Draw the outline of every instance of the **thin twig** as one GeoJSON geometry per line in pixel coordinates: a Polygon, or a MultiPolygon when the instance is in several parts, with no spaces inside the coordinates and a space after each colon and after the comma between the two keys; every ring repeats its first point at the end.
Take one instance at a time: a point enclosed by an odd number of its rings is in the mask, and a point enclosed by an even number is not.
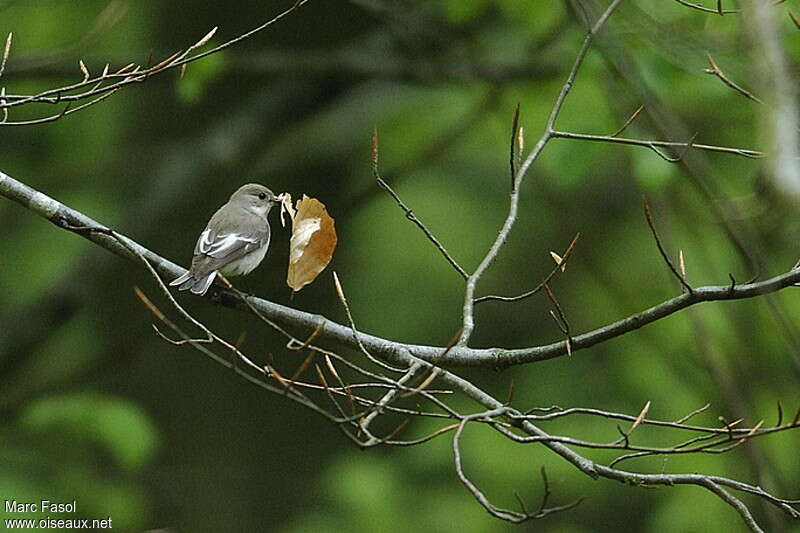
{"type": "Polygon", "coordinates": [[[510,197],[508,214],[495,240],[476,269],[467,279],[462,310],[462,332],[459,342],[459,346],[467,346],[475,326],[474,319],[475,290],[480,279],[491,264],[496,258],[506,241],[517,218],[520,185],[529,168],[538,157],[547,143],[553,136],[554,127],[567,96],[574,84],[575,79],[592,42],[593,38],[620,4],[622,0],[613,0],[589,30],[585,37],[570,71],[551,109],[544,132],[518,170],[515,178],[510,197]]]}
{"type": "Polygon", "coordinates": [[[579,231],[573,238],[566,250],[560,258],[561,260],[536,287],[519,295],[514,296],[487,295],[475,299],[475,305],[487,301],[497,301],[512,302],[525,299],[534,295],[541,291],[559,271],[564,272],[568,258],[571,256],[581,235],[579,231]]]}
{"type": "MultiPolygon", "coordinates": [[[[511,184],[511,189],[514,190],[516,183],[516,165],[518,141],[520,130],[519,122],[520,114],[520,104],[517,103],[513,117],[512,124],[512,130],[510,142],[509,157],[511,184]]],[[[519,150],[523,149],[519,146],[519,150]]]]}
{"type": "Polygon", "coordinates": [[[351,311],[341,284],[336,271],[333,271],[332,275],[336,292],[338,297],[344,308],[352,331],[353,336],[361,352],[372,362],[380,367],[393,372],[401,373],[410,371],[410,369],[403,369],[394,367],[383,362],[374,357],[364,345],[360,339],[360,335],[356,327],[351,311]]]}
{"type": "MultiPolygon", "coordinates": [[[[360,424],[360,429],[366,431],[370,424],[382,411],[389,404],[399,395],[402,389],[398,387],[388,391],[377,403],[371,412],[364,417],[360,424]]],[[[413,364],[408,370],[405,375],[398,380],[398,385],[403,385],[412,379],[423,366],[420,364],[413,364]]]]}
{"type": "MultiPolygon", "coordinates": [[[[118,89],[113,90],[101,95],[94,99],[84,103],[74,108],[71,108],[73,102],[69,101],[60,113],[41,118],[23,121],[10,121],[4,120],[0,125],[9,126],[28,126],[54,122],[62,118],[71,114],[82,110],[98,103],[113,95],[118,89]]],[[[3,111],[7,111],[5,107],[3,111]]]]}
{"type": "Polygon", "coordinates": [[[745,89],[728,78],[718,66],[708,51],[707,54],[707,58],[711,68],[703,70],[707,73],[714,75],[729,87],[751,100],[758,103],[763,103],[760,99],[745,89]]]}
{"type": "MultiPolygon", "coordinates": [[[[707,488],[709,483],[756,496],[781,509],[792,517],[800,517],[800,513],[794,508],[800,501],[779,498],[758,487],[727,478],[702,474],[641,474],[598,464],[574,451],[570,446],[588,446],[598,448],[613,448],[609,444],[586,442],[548,434],[528,420],[518,411],[502,403],[471,383],[442,368],[436,376],[443,383],[482,405],[487,411],[466,417],[445,406],[441,407],[458,420],[459,439],[467,421],[488,424],[514,441],[538,443],[546,447],[587,475],[645,486],[695,485],[707,488]],[[510,426],[526,435],[521,437],[508,430],[510,426]]],[[[176,276],[184,271],[128,238],[99,225],[89,218],[27,187],[0,173],[0,194],[13,199],[45,217],[60,227],[74,232],[128,259],[144,263],[151,272],[161,273],[157,278],[161,290],[169,294],[159,276],[176,276]]],[[[672,300],[673,306],[690,305],[711,296],[719,299],[752,296],[800,281],[800,273],[794,270],[787,274],[761,283],[740,285],[732,291],[727,287],[698,288],[693,295],[684,294],[672,300]]],[[[361,340],[387,361],[407,367],[416,364],[431,370],[431,365],[417,356],[427,347],[405,345],[384,340],[379,345],[376,338],[364,335],[361,340]]],[[[695,449],[710,453],[721,453],[733,444],[778,430],[774,428],[763,429],[757,426],[742,433],[734,427],[735,422],[725,422],[722,432],[704,440],[694,439],[695,449]]],[[[283,318],[285,322],[312,332],[323,324],[318,337],[342,341],[348,345],[353,346],[352,333],[349,328],[325,321],[316,316],[293,312],[283,318]]],[[[272,387],[262,379],[270,374],[253,363],[235,346],[220,339],[224,347],[238,355],[258,376],[253,376],[234,365],[234,370],[248,380],[278,394],[285,394],[286,377],[280,387],[272,387]]],[[[360,446],[365,445],[346,428],[357,426],[358,414],[338,417],[322,410],[323,414],[337,425],[347,437],[360,446]]],[[[440,348],[428,347],[440,356],[449,357],[460,351],[479,358],[482,353],[489,354],[497,361],[496,351],[466,350],[456,347],[442,353],[440,348]]],[[[256,298],[251,298],[252,306],[277,317],[292,310],[271,306],[256,298]]],[[[220,303],[240,305],[240,300],[233,293],[221,290],[218,295],[220,303]]],[[[694,443],[666,449],[666,453],[688,453],[694,443]]],[[[654,453],[660,449],[652,447],[630,446],[633,450],[654,453]]],[[[640,419],[640,425],[649,423],[640,413],[634,420],[640,419]]],[[[323,376],[323,387],[334,397],[323,376]]],[[[339,396],[348,392],[350,384],[340,390],[339,396]]],[[[511,517],[529,516],[528,511],[521,512],[511,517]]],[[[231,368],[231,362],[220,359],[226,368],[231,368]]],[[[308,343],[296,338],[298,347],[308,343]]],[[[197,343],[198,349],[208,349],[205,344],[197,343]]],[[[800,414],[799,410],[792,423],[797,424],[800,414]]],[[[350,394],[353,401],[361,403],[356,395],[350,394]]],[[[294,394],[286,394],[290,398],[302,401],[294,394]]],[[[651,315],[639,319],[656,320],[651,315]]],[[[444,432],[452,430],[451,426],[440,430],[444,432]]],[[[466,478],[462,468],[458,474],[466,478]]],[[[384,438],[385,443],[396,440],[384,438]]],[[[722,498],[730,505],[731,499],[722,498]]]]}
{"type": "MultiPolygon", "coordinates": [[[[719,15],[742,13],[742,9],[722,9],[722,0],[717,0],[717,5],[715,8],[711,8],[685,0],[673,0],[686,7],[703,12],[719,15]]],[[[772,5],[775,6],[783,3],[787,0],[773,0],[772,5]]]]}
{"type": "Polygon", "coordinates": [[[623,124],[620,128],[609,136],[613,138],[617,137],[627,129],[636,119],[644,108],[641,104],[634,112],[623,124]]]}
{"type": "MultiPolygon", "coordinates": [[[[759,282],[713,286],[695,287],[692,294],[685,293],[659,303],[639,312],[572,338],[572,351],[587,348],[627,333],[700,303],[754,298],[779,291],[800,282],[800,269],[793,269],[759,282]]],[[[385,360],[400,362],[397,354],[407,352],[438,366],[457,366],[491,368],[499,368],[545,360],[566,355],[566,346],[561,342],[516,349],[493,348],[481,349],[453,346],[449,349],[433,346],[406,344],[361,332],[359,339],[372,354],[385,360]]],[[[334,322],[318,315],[290,308],[253,296],[247,296],[244,300],[234,292],[219,289],[209,301],[223,306],[244,309],[278,327],[283,324],[309,333],[321,327],[320,338],[358,349],[350,326],[334,322]]],[[[65,230],[72,231],[74,226],[101,226],[97,222],[83,214],[28,186],[0,171],[0,195],[7,197],[65,230]]],[[[145,256],[162,276],[172,278],[182,275],[186,270],[128,238],[127,242],[145,256]]],[[[99,233],[75,232],[81,236],[123,258],[139,263],[138,258],[114,239],[99,233]]],[[[283,330],[293,346],[302,346],[305,341],[293,337],[283,330]]],[[[323,351],[318,346],[313,349],[323,351]]]]}
{"type": "Polygon", "coordinates": [[[465,271],[427,227],[416,215],[411,208],[406,205],[399,196],[383,179],[380,175],[378,164],[378,134],[377,129],[373,131],[372,146],[372,167],[374,176],[378,185],[387,191],[404,213],[406,218],[415,224],[434,245],[455,270],[465,279],[469,277],[465,271]]]}
{"type": "Polygon", "coordinates": [[[688,142],[683,142],[651,140],[636,139],[603,135],[597,135],[559,131],[553,131],[552,136],[556,138],[563,138],[567,139],[614,143],[645,147],[652,150],[659,148],[676,148],[693,149],[737,155],[753,159],[763,158],[765,156],[764,152],[748,149],[718,146],[688,142]]]}
{"type": "Polygon", "coordinates": [[[668,267],[684,288],[688,294],[693,294],[693,289],[677,269],[670,259],[663,246],[655,226],[655,224],[649,204],[645,198],[643,198],[643,206],[646,219],[658,248],[661,255],[668,267]]]}
{"type": "MultiPolygon", "coordinates": [[[[84,79],[80,82],[47,90],[31,95],[8,95],[7,101],[0,103],[0,107],[9,108],[34,103],[47,103],[56,104],[62,101],[75,101],[96,98],[91,103],[96,103],[124,86],[145,81],[151,76],[177,68],[181,68],[190,63],[219,52],[268,28],[306,3],[309,0],[298,0],[292,6],[255,28],[206,51],[189,56],[189,53],[206,43],[216,30],[209,32],[195,44],[184,50],[179,51],[154,66],[142,69],[137,65],[132,72],[122,71],[111,74],[105,72],[99,77],[85,76],[86,71],[84,66],[84,79]],[[120,81],[102,87],[99,82],[121,77],[120,81]],[[91,89],[73,94],[67,94],[89,88],[91,89]]],[[[40,124],[57,120],[65,114],[16,123],[12,122],[0,123],[0,125],[25,125],[40,124]]],[[[88,106],[78,106],[73,111],[81,110],[88,106]]],[[[6,45],[10,45],[10,37],[6,45]]]]}
{"type": "Polygon", "coordinates": [[[463,432],[468,422],[479,419],[489,419],[504,414],[506,410],[503,407],[485,412],[463,417],[453,437],[453,449],[455,469],[460,481],[473,495],[478,502],[493,516],[512,523],[520,523],[541,518],[550,514],[571,509],[581,503],[581,499],[563,506],[550,508],[545,507],[550,491],[546,476],[544,476],[545,490],[541,507],[536,513],[528,512],[524,503],[518,496],[521,512],[506,509],[495,506],[478,487],[467,476],[464,472],[460,446],[460,440],[463,432]]]}
{"type": "Polygon", "coordinates": [[[565,337],[565,344],[567,351],[567,355],[572,355],[571,344],[571,329],[566,317],[555,295],[547,283],[544,287],[546,294],[548,298],[555,308],[557,312],[549,311],[556,324],[565,337]]]}
{"type": "Polygon", "coordinates": [[[793,12],[789,11],[788,13],[790,18],[797,29],[800,30],[800,20],[793,12]]]}
{"type": "Polygon", "coordinates": [[[13,32],[9,32],[5,43],[4,50],[2,57],[0,60],[0,76],[1,78],[5,69],[8,58],[10,54],[13,37],[13,32]]]}

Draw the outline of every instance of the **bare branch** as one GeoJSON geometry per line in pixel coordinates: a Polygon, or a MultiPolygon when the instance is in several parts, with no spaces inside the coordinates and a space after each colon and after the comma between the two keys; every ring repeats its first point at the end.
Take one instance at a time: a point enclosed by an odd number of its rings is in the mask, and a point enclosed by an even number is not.
{"type": "Polygon", "coordinates": [[[543,289],[559,271],[564,272],[567,261],[572,254],[576,246],[581,234],[577,233],[564,253],[560,256],[560,260],[550,272],[536,287],[517,296],[510,296],[489,295],[480,297],[475,299],[475,305],[487,301],[497,301],[512,302],[522,300],[535,295],[543,289]]]}
{"type": "Polygon", "coordinates": [[[693,9],[704,12],[709,13],[720,15],[738,13],[742,10],[736,9],[723,9],[722,5],[720,0],[717,0],[717,6],[714,8],[709,8],[702,5],[687,1],[688,0],[674,0],[684,6],[693,9]]]}
{"type": "MultiPolygon", "coordinates": [[[[514,424],[520,429],[566,460],[587,475],[595,479],[599,477],[616,480],[633,485],[652,486],[697,485],[708,489],[709,482],[758,496],[795,518],[800,517],[800,513],[792,506],[800,504],[800,500],[788,500],[775,497],[758,487],[723,477],[698,474],[641,474],[600,465],[574,451],[563,443],[556,441],[557,437],[550,435],[529,421],[522,421],[514,424]]],[[[444,381],[463,392],[488,409],[494,409],[493,416],[507,416],[513,418],[521,414],[513,409],[503,406],[500,402],[468,382],[446,371],[442,377],[444,381]]],[[[496,423],[496,429],[513,440],[521,439],[496,423]]],[[[478,498],[482,493],[472,493],[478,498]]]]}
{"type": "Polygon", "coordinates": [[[610,137],[617,137],[626,130],[628,126],[629,126],[637,119],[644,107],[643,105],[640,105],[634,112],[623,124],[620,128],[610,135],[610,137]]]}
{"type": "Polygon", "coordinates": [[[520,504],[521,512],[505,509],[495,506],[475,484],[464,473],[460,447],[461,436],[468,422],[478,419],[490,419],[505,413],[505,408],[499,408],[494,410],[466,416],[462,419],[453,437],[453,448],[455,468],[460,481],[473,495],[480,504],[494,517],[514,523],[520,523],[535,519],[542,518],[550,514],[571,509],[581,504],[582,498],[563,506],[547,508],[546,506],[550,493],[549,483],[543,469],[542,474],[544,485],[544,491],[540,508],[534,513],[530,513],[521,497],[515,492],[516,497],[520,504]]]}
{"type": "MultiPolygon", "coordinates": [[[[717,4],[713,9],[687,0],[674,0],[678,3],[686,7],[703,12],[719,15],[742,13],[742,9],[723,9],[722,4],[722,0],[716,0],[717,4]]],[[[774,6],[785,2],[787,0],[773,0],[772,5],[774,6]]]]}
{"type": "Polygon", "coordinates": [[[643,198],[643,206],[646,219],[658,248],[659,251],[663,259],[673,274],[678,280],[684,288],[687,293],[692,294],[693,290],[679,270],[675,267],[663,246],[655,226],[655,224],[649,204],[645,198],[643,198]]]}
{"type": "Polygon", "coordinates": [[[405,214],[406,218],[415,224],[434,245],[451,265],[465,280],[469,277],[466,272],[427,227],[402,200],[399,196],[380,176],[378,164],[379,147],[378,142],[378,132],[374,129],[372,140],[372,165],[373,173],[377,183],[385,190],[386,190],[405,214]]]}
{"type": "MultiPolygon", "coordinates": [[[[737,155],[753,159],[761,158],[765,156],[764,152],[749,149],[726,147],[702,144],[691,142],[682,142],[634,139],[602,135],[596,135],[558,131],[553,131],[552,136],[556,138],[563,138],[567,139],[614,143],[645,147],[654,151],[663,157],[665,157],[656,150],[658,148],[674,148],[693,149],[737,155]]],[[[671,158],[665,158],[671,162],[676,162],[671,158]]]]}
{"type": "Polygon", "coordinates": [[[750,92],[748,91],[731,80],[723,73],[709,53],[706,53],[711,69],[705,69],[705,72],[714,75],[728,86],[747,98],[758,103],[762,103],[762,101],[750,92]]]}
{"type": "MultiPolygon", "coordinates": [[[[585,333],[572,337],[571,350],[575,351],[595,345],[642,327],[686,308],[704,302],[745,299],[779,291],[800,282],[800,269],[794,268],[784,273],[760,282],[733,285],[695,287],[692,293],[684,293],[618,321],[585,333]]],[[[561,342],[519,349],[475,349],[456,345],[449,348],[399,343],[361,332],[360,340],[373,355],[387,361],[399,361],[397,354],[406,351],[437,366],[454,366],[500,368],[550,359],[567,354],[566,342],[561,342]]],[[[255,297],[247,296],[218,287],[213,287],[208,296],[211,302],[248,311],[278,327],[282,324],[303,330],[307,335],[321,327],[319,337],[358,349],[350,327],[342,325],[315,314],[307,313],[255,297]]],[[[73,227],[103,227],[92,219],[0,172],[0,194],[19,203],[65,230],[73,231],[115,254],[138,263],[138,257],[104,233],[74,231],[73,227]]],[[[145,248],[128,238],[126,242],[137,250],[164,277],[176,277],[185,273],[185,269],[145,248]]],[[[295,346],[304,345],[303,340],[296,340],[295,346]]]]}
{"type": "Polygon", "coordinates": [[[745,523],[752,532],[757,533],[763,533],[763,531],[755,521],[749,510],[743,503],[743,502],[725,490],[713,481],[709,480],[704,485],[712,492],[719,496],[724,501],[733,507],[742,517],[745,523]]]}
{"type": "Polygon", "coordinates": [[[13,32],[9,32],[5,44],[4,51],[2,57],[0,61],[0,76],[1,78],[5,69],[8,58],[10,54],[13,37],[13,32]]]}
{"type": "Polygon", "coordinates": [[[795,26],[796,28],[800,30],[800,20],[793,12],[789,11],[788,13],[790,18],[795,26]]]}
{"type": "Polygon", "coordinates": [[[572,352],[571,347],[571,329],[568,321],[559,303],[549,285],[545,284],[544,287],[546,294],[548,298],[555,308],[555,313],[552,309],[550,312],[551,316],[559,329],[565,337],[565,343],[567,354],[571,356],[572,352]]]}
{"type": "Polygon", "coordinates": [[[516,221],[519,201],[519,188],[529,168],[538,157],[546,144],[553,136],[553,131],[556,121],[594,37],[621,2],[621,0],[613,0],[590,29],[585,37],[570,71],[552,107],[544,132],[522,164],[513,180],[507,217],[495,240],[476,269],[467,279],[464,297],[462,323],[462,331],[458,346],[466,346],[471,336],[475,326],[474,319],[475,290],[480,279],[497,256],[507,240],[511,230],[516,221]]]}
{"type": "MultiPolygon", "coordinates": [[[[383,409],[395,399],[401,391],[401,388],[397,387],[387,392],[377,403],[374,408],[360,423],[360,428],[362,431],[366,431],[371,422],[381,413],[383,409]]],[[[404,385],[416,375],[422,367],[420,363],[416,363],[411,365],[406,373],[398,382],[399,385],[404,385]]]]}
{"type": "MultiPolygon", "coordinates": [[[[28,126],[42,124],[57,121],[63,117],[82,110],[98,103],[113,95],[117,89],[111,91],[101,95],[94,99],[80,105],[71,109],[72,101],[68,102],[61,112],[45,117],[37,119],[22,121],[10,121],[4,120],[0,125],[9,126],[28,126]]],[[[8,108],[3,108],[4,113],[8,112],[8,108]]]]}
{"type": "MultiPolygon", "coordinates": [[[[800,516],[795,507],[799,501],[778,498],[758,487],[723,477],[698,474],[640,474],[598,464],[572,450],[568,445],[592,448],[625,449],[650,453],[688,453],[695,442],[694,451],[721,453],[730,449],[732,444],[774,431],[779,428],[751,428],[742,434],[728,422],[723,429],[712,434],[716,440],[707,437],[669,448],[598,443],[551,435],[543,431],[518,411],[506,406],[469,382],[447,370],[435,368],[416,353],[426,347],[415,347],[378,339],[364,335],[362,340],[375,354],[390,363],[406,366],[418,365],[421,370],[432,372],[436,370],[438,379],[447,386],[456,389],[489,410],[475,415],[462,416],[441,403],[437,403],[446,413],[460,421],[455,449],[467,420],[490,425],[507,437],[519,442],[538,443],[550,449],[588,475],[648,486],[662,485],[691,484],[707,488],[710,483],[757,496],[793,516],[800,516]],[[497,421],[494,417],[505,417],[511,426],[522,430],[527,436],[518,436],[507,429],[508,425],[497,421]],[[728,442],[722,449],[714,449],[715,443],[728,442]]],[[[284,395],[318,412],[337,425],[345,436],[360,446],[382,444],[413,445],[452,430],[452,425],[420,439],[399,442],[393,438],[395,431],[385,438],[371,436],[365,443],[346,428],[357,427],[359,418],[374,412],[375,402],[354,395],[345,383],[335,394],[318,368],[323,388],[335,404],[339,416],[329,413],[301,395],[296,394],[297,387],[282,376],[255,364],[234,345],[215,335],[205,326],[214,339],[244,363],[244,368],[216,356],[216,361],[253,383],[274,393],[284,395]],[[333,396],[337,393],[360,405],[368,405],[366,413],[345,414],[333,396]],[[272,387],[264,378],[274,378],[281,387],[272,387]],[[246,369],[258,374],[252,376],[246,369]]],[[[125,237],[96,223],[91,219],[13,180],[4,174],[0,174],[0,193],[15,200],[57,224],[138,263],[143,263],[154,276],[164,294],[173,301],[158,274],[174,276],[184,271],[125,237]]],[[[281,318],[298,327],[310,326],[303,313],[252,298],[251,304],[276,319],[281,318]]],[[[352,347],[354,342],[350,328],[325,321],[317,337],[337,340],[352,347]]],[[[532,514],[495,508],[467,478],[462,467],[459,476],[479,500],[482,496],[488,508],[510,520],[529,519],[532,514]]],[[[247,309],[236,293],[217,287],[211,298],[221,303],[247,309]]],[[[692,294],[685,293],[676,299],[681,301],[703,298],[703,287],[692,294]]],[[[396,389],[422,394],[433,402],[437,398],[426,391],[417,391],[396,383],[396,389]]],[[[734,291],[762,291],[761,283],[738,286],[734,291]]],[[[212,356],[206,344],[195,342],[192,346],[212,356]]],[[[455,346],[447,353],[438,352],[444,358],[463,348],[455,346]]],[[[633,420],[645,425],[649,422],[641,414],[633,420]]],[[[311,331],[318,330],[320,321],[313,320],[311,331]]],[[[383,409],[400,413],[387,402],[383,409]]],[[[729,287],[719,287],[723,293],[730,296],[729,287]]],[[[472,355],[479,355],[481,350],[465,350],[472,355]]],[[[296,339],[297,346],[311,344],[296,339]]]]}
{"type": "Polygon", "coordinates": [[[359,333],[354,322],[351,311],[338,276],[335,270],[332,274],[336,291],[341,303],[344,308],[356,343],[361,351],[370,361],[384,369],[394,372],[411,372],[411,369],[404,369],[396,368],[381,361],[375,358],[364,345],[360,339],[359,333]]]}
{"type": "MultiPolygon", "coordinates": [[[[0,102],[0,108],[6,109],[34,103],[57,104],[61,102],[73,102],[83,100],[91,100],[90,105],[96,103],[125,86],[145,81],[151,76],[181,67],[232,46],[268,28],[306,3],[309,0],[299,0],[290,7],[264,23],[255,28],[206,51],[192,55],[188,55],[197,48],[206,44],[215,33],[216,28],[209,32],[196,43],[185,50],[179,51],[153,66],[143,69],[137,65],[132,71],[128,71],[132,64],[112,74],[105,72],[99,76],[92,77],[81,59],[79,64],[84,77],[81,82],[46,90],[36,94],[26,95],[7,95],[5,101],[0,102]],[[106,85],[102,83],[110,80],[119,80],[106,85]]],[[[64,113],[43,118],[22,122],[5,122],[0,125],[36,125],[57,120],[68,113],[64,113]]],[[[6,53],[10,48],[11,36],[8,37],[6,45],[6,53]]],[[[88,104],[74,108],[73,112],[87,108],[88,104]]],[[[7,52],[3,57],[7,59],[7,52]]],[[[5,60],[0,64],[5,65],[5,60]]]]}

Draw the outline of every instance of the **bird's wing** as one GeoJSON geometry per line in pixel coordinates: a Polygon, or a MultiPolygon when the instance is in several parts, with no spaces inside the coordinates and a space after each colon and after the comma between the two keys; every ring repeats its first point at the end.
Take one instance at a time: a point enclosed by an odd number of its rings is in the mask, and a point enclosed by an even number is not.
{"type": "Polygon", "coordinates": [[[245,233],[214,233],[209,229],[205,229],[198,240],[195,249],[195,254],[200,256],[200,254],[212,257],[216,259],[224,259],[232,255],[239,255],[259,246],[263,242],[263,238],[255,232],[245,233]]]}
{"type": "Polygon", "coordinates": [[[212,271],[217,270],[251,252],[269,243],[270,234],[268,225],[264,224],[263,226],[244,232],[231,231],[227,232],[224,229],[216,232],[208,228],[203,231],[196,244],[192,264],[192,274],[196,277],[202,276],[212,271]]]}

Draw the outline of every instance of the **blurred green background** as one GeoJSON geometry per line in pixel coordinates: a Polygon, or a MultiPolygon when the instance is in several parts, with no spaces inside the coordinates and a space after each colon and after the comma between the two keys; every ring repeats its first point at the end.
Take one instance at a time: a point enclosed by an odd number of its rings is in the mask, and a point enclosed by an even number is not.
{"type": "MultiPolygon", "coordinates": [[[[380,129],[382,174],[467,269],[475,268],[507,213],[509,137],[514,106],[520,103],[528,148],[534,143],[583,37],[579,17],[568,2],[516,0],[445,1],[315,0],[257,37],[190,66],[182,79],[174,72],[125,89],[100,104],[50,125],[0,129],[1,170],[118,230],[176,262],[188,264],[195,239],[212,212],[240,185],[250,181],[321,199],[335,218],[340,242],[333,261],[361,329],[400,341],[445,345],[460,325],[462,281],[371,179],[369,152],[372,127],[380,129]]],[[[511,444],[488,430],[468,429],[464,437],[465,468],[498,505],[515,506],[514,489],[534,507],[541,495],[540,466],[548,468],[555,504],[588,498],[572,511],[516,527],[491,518],[455,478],[449,435],[419,447],[358,450],[332,426],[308,410],[254,387],[193,351],[165,344],[151,332],[151,317],[134,296],[133,286],[157,294],[147,272],[47,223],[10,201],[0,199],[0,496],[22,501],[75,499],[83,518],[112,517],[118,531],[447,531],[658,532],[745,531],[733,509],[697,487],[642,489],[589,479],[542,447],[511,444]]],[[[727,284],[729,272],[742,283],[760,268],[763,278],[788,270],[798,258],[796,204],[776,191],[761,162],[728,155],[694,152],[672,165],[647,149],[555,139],[524,182],[519,218],[508,244],[479,287],[479,293],[515,294],[536,284],[552,266],[549,250],[563,251],[577,231],[583,236],[568,269],[552,284],[575,332],[587,331],[657,303],[681,291],[659,256],[642,214],[641,197],[646,193],[671,255],[683,251],[691,284],[727,284]]],[[[775,424],[778,400],[789,417],[799,407],[800,339],[797,297],[788,290],[767,298],[699,306],[573,356],[507,370],[460,372],[503,399],[514,382],[516,406],[596,407],[635,415],[648,400],[652,418],[676,419],[710,401],[697,423],[719,424],[717,417],[775,424]]],[[[643,102],[647,109],[624,135],[685,140],[697,131],[697,142],[758,149],[761,109],[704,72],[708,50],[730,77],[757,92],[740,17],[707,15],[664,0],[630,0],[614,15],[605,38],[590,53],[557,125],[567,131],[610,134],[643,102]]],[[[93,71],[168,56],[218,26],[217,44],[283,11],[289,2],[0,1],[0,39],[13,30],[15,42],[1,83],[9,93],[32,92],[81,80],[79,58],[93,71]]],[[[626,465],[642,471],[708,472],[761,484],[785,497],[798,497],[800,433],[771,435],[723,456],[653,458],[626,465]]],[[[478,306],[474,346],[523,347],[560,340],[545,297],[478,306]]],[[[288,235],[273,220],[275,235],[266,263],[237,285],[268,299],[345,321],[328,272],[291,300],[284,282],[288,235]]],[[[188,309],[232,340],[246,331],[245,349],[258,360],[294,369],[300,361],[254,318],[183,296],[188,309]]],[[[544,426],[560,434],[609,442],[619,436],[612,421],[575,418],[544,426]]],[[[800,531],[755,500],[745,498],[769,531],[800,531]]],[[[779,15],[795,73],[800,45],[784,5],[779,15]]],[[[420,436],[438,426],[415,419],[403,436],[420,436]]],[[[639,436],[664,445],[681,438],[643,431],[639,436]]],[[[11,111],[17,121],[49,109],[11,111]]],[[[454,401],[462,409],[480,409],[464,400],[454,401]]],[[[586,452],[601,461],[611,455],[586,452]]]]}

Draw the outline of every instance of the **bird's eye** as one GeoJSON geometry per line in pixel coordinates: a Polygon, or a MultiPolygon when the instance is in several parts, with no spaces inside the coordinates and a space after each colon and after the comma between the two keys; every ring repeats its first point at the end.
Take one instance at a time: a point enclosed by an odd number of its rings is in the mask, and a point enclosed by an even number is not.
{"type": "Polygon", "coordinates": [[[266,199],[266,193],[262,193],[264,192],[258,194],[258,198],[262,200],[266,199]]]}

